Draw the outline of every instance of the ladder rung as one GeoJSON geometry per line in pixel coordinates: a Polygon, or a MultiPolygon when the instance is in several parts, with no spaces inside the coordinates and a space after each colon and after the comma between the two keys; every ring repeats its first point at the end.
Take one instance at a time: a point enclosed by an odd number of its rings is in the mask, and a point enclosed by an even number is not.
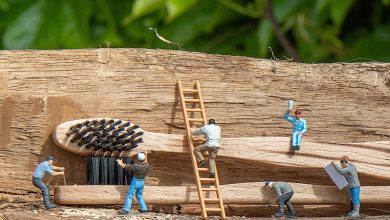
{"type": "Polygon", "coordinates": [[[206,212],[221,212],[222,211],[221,208],[206,208],[206,212]]]}
{"type": "Polygon", "coordinates": [[[193,109],[187,108],[187,111],[190,112],[200,112],[203,110],[199,109],[193,109]]]}
{"type": "Polygon", "coordinates": [[[207,202],[218,202],[221,201],[217,198],[204,198],[204,201],[207,202]]]}
{"type": "Polygon", "coordinates": [[[200,102],[200,100],[198,99],[184,99],[185,102],[200,102]]]}
{"type": "Polygon", "coordinates": [[[183,89],[183,92],[193,93],[197,93],[198,91],[195,89],[183,89]]]}
{"type": "Polygon", "coordinates": [[[200,181],[209,182],[215,182],[215,178],[200,178],[200,181]]]}
{"type": "Polygon", "coordinates": [[[201,188],[202,191],[217,191],[217,188],[201,188]]]}
{"type": "Polygon", "coordinates": [[[191,123],[191,121],[194,122],[202,122],[205,120],[201,119],[190,118],[188,119],[191,123]]]}
{"type": "Polygon", "coordinates": [[[208,171],[210,169],[206,168],[198,168],[198,171],[208,171]]]}

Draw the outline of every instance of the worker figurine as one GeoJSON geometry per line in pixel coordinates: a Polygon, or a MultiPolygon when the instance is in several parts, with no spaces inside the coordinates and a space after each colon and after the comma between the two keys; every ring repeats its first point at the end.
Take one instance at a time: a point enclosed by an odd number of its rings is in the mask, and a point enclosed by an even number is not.
{"type": "Polygon", "coordinates": [[[337,165],[332,161],[332,163],[337,171],[345,177],[348,183],[349,191],[349,195],[351,207],[346,213],[346,216],[355,218],[360,216],[359,212],[360,210],[360,184],[357,172],[357,169],[355,165],[349,162],[349,158],[348,156],[344,156],[340,159],[340,163],[341,167],[337,165]]]}
{"type": "Polygon", "coordinates": [[[118,165],[124,169],[132,172],[133,176],[128,192],[126,198],[124,206],[120,212],[119,210],[119,214],[126,214],[130,213],[134,194],[136,194],[136,197],[140,206],[140,212],[148,212],[146,204],[142,196],[144,188],[144,180],[149,170],[149,163],[147,162],[146,153],[141,152],[137,154],[137,161],[133,164],[124,164],[122,160],[118,159],[117,160],[118,165]]]}
{"type": "Polygon", "coordinates": [[[53,176],[61,175],[65,175],[64,174],[65,167],[58,167],[53,165],[54,161],[54,157],[52,156],[48,156],[47,160],[39,164],[36,168],[33,174],[32,182],[35,187],[39,188],[42,192],[43,201],[46,208],[47,209],[51,209],[56,207],[55,205],[51,203],[50,195],[48,186],[44,183],[42,179],[45,175],[47,173],[53,176]]]}
{"type": "Polygon", "coordinates": [[[284,215],[284,205],[286,205],[288,210],[286,217],[290,218],[294,218],[295,216],[295,212],[291,203],[290,204],[290,199],[291,199],[294,193],[292,188],[288,183],[280,181],[276,182],[272,182],[268,180],[267,180],[264,185],[268,190],[272,189],[274,190],[277,203],[278,203],[279,209],[274,215],[276,217],[283,217],[284,215]]]}
{"type": "Polygon", "coordinates": [[[214,119],[209,119],[208,125],[206,125],[200,128],[193,130],[192,131],[194,135],[204,135],[206,136],[206,140],[205,144],[199,145],[195,147],[194,152],[200,167],[204,167],[206,164],[204,158],[202,154],[204,151],[208,151],[209,157],[209,166],[210,178],[215,178],[215,161],[220,145],[221,133],[221,129],[216,123],[214,119]]]}
{"type": "Polygon", "coordinates": [[[292,136],[291,149],[299,151],[301,144],[302,137],[305,132],[306,132],[307,128],[306,120],[301,117],[302,115],[302,111],[298,109],[295,112],[295,117],[290,117],[290,113],[291,109],[288,109],[284,115],[284,119],[292,123],[293,123],[293,132],[292,136]]]}

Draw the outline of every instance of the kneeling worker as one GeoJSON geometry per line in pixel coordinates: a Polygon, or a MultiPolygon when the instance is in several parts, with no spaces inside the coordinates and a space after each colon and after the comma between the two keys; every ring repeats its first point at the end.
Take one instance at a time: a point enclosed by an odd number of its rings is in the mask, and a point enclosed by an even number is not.
{"type": "Polygon", "coordinates": [[[206,125],[200,128],[193,130],[193,134],[196,135],[205,135],[206,137],[206,143],[195,147],[194,152],[198,162],[199,162],[199,167],[204,167],[206,163],[202,154],[204,151],[208,151],[209,157],[209,164],[210,178],[215,178],[215,161],[220,145],[221,133],[221,129],[216,123],[214,119],[210,119],[208,125],[206,125]]]}
{"type": "Polygon", "coordinates": [[[351,207],[349,211],[347,211],[346,216],[353,217],[358,217],[361,215],[359,214],[360,208],[360,184],[357,172],[357,169],[355,165],[349,162],[349,158],[348,156],[344,156],[340,159],[340,163],[341,167],[340,167],[333,162],[332,163],[337,171],[345,177],[348,183],[349,191],[349,195],[351,202],[351,207]]]}
{"type": "Polygon", "coordinates": [[[275,196],[278,203],[279,208],[278,212],[273,215],[276,217],[283,217],[284,215],[284,205],[286,205],[288,210],[287,215],[287,217],[291,217],[291,218],[295,216],[295,212],[291,203],[290,202],[291,197],[292,199],[293,193],[294,193],[292,188],[288,183],[280,181],[276,182],[271,182],[267,180],[264,186],[268,189],[274,189],[275,193],[275,196]]]}
{"type": "Polygon", "coordinates": [[[55,208],[56,206],[50,202],[50,195],[48,186],[42,181],[42,179],[45,175],[47,173],[53,176],[61,175],[65,175],[64,174],[65,167],[57,167],[53,165],[54,161],[54,157],[52,156],[48,156],[47,160],[39,164],[35,170],[33,174],[32,182],[34,186],[38,188],[42,191],[43,201],[46,208],[47,209],[55,208]]]}
{"type": "Polygon", "coordinates": [[[118,165],[124,169],[128,170],[132,172],[133,176],[126,198],[124,206],[118,214],[126,214],[130,213],[134,194],[136,194],[136,197],[140,206],[141,212],[148,212],[146,204],[142,196],[144,188],[144,180],[149,170],[149,165],[147,161],[146,154],[141,152],[137,154],[138,161],[133,164],[124,164],[122,160],[118,159],[117,160],[118,165]]]}

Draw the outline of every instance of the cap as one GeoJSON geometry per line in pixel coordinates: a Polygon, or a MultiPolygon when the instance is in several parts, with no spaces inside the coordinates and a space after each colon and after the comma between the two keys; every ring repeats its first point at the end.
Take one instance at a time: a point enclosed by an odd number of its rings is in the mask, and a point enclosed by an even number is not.
{"type": "Polygon", "coordinates": [[[298,109],[295,111],[296,116],[297,115],[301,115],[302,113],[302,111],[298,109]]]}
{"type": "Polygon", "coordinates": [[[55,160],[53,156],[49,155],[51,156],[48,156],[47,161],[52,160],[54,161],[55,160]]]}
{"type": "Polygon", "coordinates": [[[146,157],[145,153],[140,152],[140,153],[137,154],[137,158],[139,161],[143,161],[147,158],[146,157]]]}
{"type": "Polygon", "coordinates": [[[270,185],[271,181],[270,180],[266,180],[264,186],[264,187],[268,187],[270,185]]]}

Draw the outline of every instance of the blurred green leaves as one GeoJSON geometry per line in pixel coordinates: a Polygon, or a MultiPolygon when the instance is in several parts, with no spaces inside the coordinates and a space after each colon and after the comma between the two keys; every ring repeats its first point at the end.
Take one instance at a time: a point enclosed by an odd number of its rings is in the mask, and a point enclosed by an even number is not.
{"type": "Polygon", "coordinates": [[[275,32],[276,25],[304,62],[324,62],[352,60],[358,57],[386,61],[390,59],[390,39],[389,35],[390,11],[390,0],[359,1],[355,0],[273,0],[271,11],[277,22],[273,23],[265,16],[267,0],[131,0],[127,1],[117,0],[0,0],[0,49],[46,49],[83,48],[105,46],[107,41],[111,47],[133,47],[177,49],[173,46],[165,43],[158,39],[149,27],[158,28],[159,34],[169,40],[184,44],[184,50],[223,54],[270,58],[270,52],[268,47],[272,47],[276,57],[288,56],[285,49],[279,41],[275,32]]]}

